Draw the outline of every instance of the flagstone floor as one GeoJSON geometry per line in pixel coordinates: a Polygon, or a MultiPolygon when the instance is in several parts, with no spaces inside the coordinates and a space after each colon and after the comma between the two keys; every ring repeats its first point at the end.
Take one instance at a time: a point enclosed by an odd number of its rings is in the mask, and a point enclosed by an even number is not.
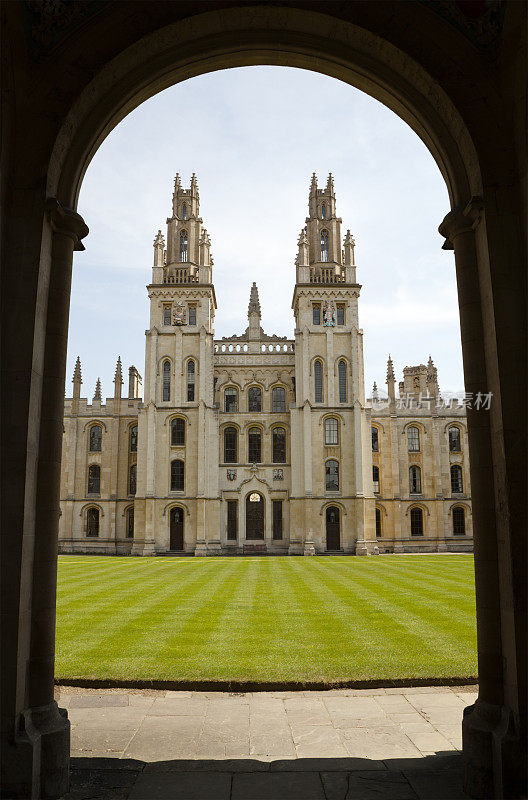
{"type": "Polygon", "coordinates": [[[254,800],[385,800],[457,800],[462,797],[461,724],[463,708],[476,700],[476,686],[393,689],[264,692],[242,693],[138,690],[92,690],[69,687],[57,689],[58,704],[67,709],[72,728],[72,774],[70,791],[64,800],[254,800]]]}

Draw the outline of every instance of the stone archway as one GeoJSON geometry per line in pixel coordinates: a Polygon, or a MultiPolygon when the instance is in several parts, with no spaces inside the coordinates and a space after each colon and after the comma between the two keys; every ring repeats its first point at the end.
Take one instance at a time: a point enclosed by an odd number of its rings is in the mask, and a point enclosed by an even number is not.
{"type": "MultiPolygon", "coordinates": [[[[75,209],[84,170],[106,134],[139,103],[172,83],[215,69],[254,64],[277,64],[319,70],[366,91],[400,115],[422,138],[438,164],[449,190],[451,209],[440,227],[447,248],[455,249],[466,391],[493,391],[495,401],[489,414],[467,413],[474,509],[480,696],[464,720],[464,742],[467,790],[474,796],[513,796],[519,790],[526,737],[526,660],[525,607],[520,601],[525,584],[526,536],[523,495],[526,466],[521,443],[526,422],[518,365],[524,365],[523,198],[520,190],[522,170],[513,155],[504,90],[505,80],[482,84],[483,65],[429,9],[417,4],[375,4],[353,3],[350,13],[324,3],[308,9],[289,4],[234,6],[225,1],[219,10],[195,2],[193,9],[152,2],[147,15],[128,16],[126,4],[108,4],[109,10],[84,21],[72,52],[60,47],[32,83],[65,86],[56,96],[35,97],[27,67],[19,89],[31,98],[28,119],[8,101],[9,179],[7,194],[4,293],[10,304],[3,319],[9,429],[4,440],[13,487],[7,496],[5,510],[11,535],[6,545],[4,588],[15,610],[6,622],[10,659],[4,674],[4,738],[7,744],[8,781],[15,792],[53,797],[65,791],[69,740],[68,724],[53,702],[54,633],[59,474],[61,453],[63,395],[72,254],[89,231],[75,209]],[[468,95],[459,90],[460,72],[447,64],[446,53],[456,65],[464,62],[468,95]],[[492,123],[487,139],[481,134],[492,123]]],[[[16,9],[6,8],[12,39],[8,47],[13,84],[26,50],[16,46],[19,28],[16,9]]]]}

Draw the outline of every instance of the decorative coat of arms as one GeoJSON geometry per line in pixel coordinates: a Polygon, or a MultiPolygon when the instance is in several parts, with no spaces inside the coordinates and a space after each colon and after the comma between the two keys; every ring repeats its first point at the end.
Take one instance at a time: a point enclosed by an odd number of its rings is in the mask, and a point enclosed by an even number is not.
{"type": "Polygon", "coordinates": [[[279,468],[273,470],[273,480],[283,480],[284,476],[283,475],[283,469],[279,468]]]}
{"type": "Polygon", "coordinates": [[[334,302],[330,301],[324,300],[323,305],[323,326],[332,327],[336,325],[336,310],[334,302]]]}
{"type": "Polygon", "coordinates": [[[236,480],[237,474],[237,470],[235,469],[227,469],[227,480],[232,481],[236,480]]]}
{"type": "Polygon", "coordinates": [[[183,302],[179,301],[173,308],[173,325],[185,325],[185,306],[183,302]]]}

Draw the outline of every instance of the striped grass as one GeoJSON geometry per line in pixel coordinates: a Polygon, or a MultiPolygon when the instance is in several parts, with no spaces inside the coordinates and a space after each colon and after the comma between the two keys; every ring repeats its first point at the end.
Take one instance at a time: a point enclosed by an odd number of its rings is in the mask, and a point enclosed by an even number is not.
{"type": "Polygon", "coordinates": [[[56,673],[59,679],[163,680],[170,681],[319,681],[328,683],[354,680],[435,679],[461,678],[477,675],[473,557],[469,555],[430,555],[359,557],[140,558],[59,556],[56,673]]]}

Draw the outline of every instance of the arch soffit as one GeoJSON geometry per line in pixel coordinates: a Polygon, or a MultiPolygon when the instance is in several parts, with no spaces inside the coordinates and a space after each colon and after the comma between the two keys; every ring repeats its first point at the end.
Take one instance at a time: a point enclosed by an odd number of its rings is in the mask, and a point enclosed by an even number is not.
{"type": "Polygon", "coordinates": [[[90,420],[86,422],[83,428],[83,432],[84,432],[88,429],[97,425],[101,426],[104,430],[106,433],[107,429],[107,426],[105,422],[100,419],[96,418],[97,419],[90,420]]]}
{"type": "Polygon", "coordinates": [[[449,515],[452,516],[452,513],[454,509],[459,508],[463,508],[468,514],[472,515],[472,511],[471,507],[468,503],[460,501],[457,501],[452,503],[449,508],[449,515]]]}
{"type": "Polygon", "coordinates": [[[101,517],[105,516],[103,508],[101,505],[95,502],[88,502],[83,505],[80,510],[79,516],[84,516],[88,509],[92,508],[96,508],[99,510],[101,517]]]}
{"type": "Polygon", "coordinates": [[[384,433],[385,433],[385,428],[383,424],[377,419],[373,419],[375,420],[371,420],[371,427],[375,427],[376,428],[380,431],[384,433]]]}
{"type": "Polygon", "coordinates": [[[388,516],[388,512],[384,504],[380,502],[376,502],[375,504],[375,508],[378,509],[383,512],[386,517],[388,516]]]}
{"type": "Polygon", "coordinates": [[[184,509],[188,517],[190,517],[190,512],[187,504],[183,502],[178,500],[179,501],[172,501],[166,504],[163,509],[162,516],[166,516],[168,511],[169,511],[173,508],[179,507],[184,509]]]}
{"type": "Polygon", "coordinates": [[[209,11],[171,24],[146,35],[107,62],[72,104],[54,144],[47,177],[48,194],[56,197],[65,206],[75,209],[83,176],[95,152],[111,130],[138,105],[158,92],[191,77],[228,67],[269,64],[305,68],[342,80],[372,96],[400,116],[422,139],[435,159],[445,180],[452,206],[464,204],[482,191],[478,157],[466,125],[450,98],[422,66],[403,51],[375,33],[327,14],[291,8],[252,7],[209,11]]]}
{"type": "Polygon", "coordinates": [[[447,433],[448,429],[454,427],[460,428],[459,429],[461,433],[462,434],[468,431],[467,430],[466,425],[462,422],[457,420],[453,420],[446,423],[444,427],[444,433],[447,433]]]}
{"type": "Polygon", "coordinates": [[[336,507],[340,509],[342,515],[347,515],[347,511],[345,506],[342,502],[335,500],[329,499],[323,503],[320,509],[319,514],[321,516],[323,516],[327,508],[336,507]]]}
{"type": "Polygon", "coordinates": [[[179,411],[170,414],[166,417],[164,425],[169,427],[174,419],[183,419],[188,426],[192,425],[188,417],[185,413],[179,411]]]}
{"type": "Polygon", "coordinates": [[[408,420],[403,427],[402,431],[402,435],[406,435],[407,431],[409,427],[414,427],[418,428],[421,434],[427,435],[427,429],[423,423],[416,420],[408,420]]]}
{"type": "Polygon", "coordinates": [[[336,419],[339,426],[346,425],[346,420],[342,417],[340,413],[334,412],[328,412],[320,416],[318,424],[320,428],[327,419],[336,419]]]}
{"type": "Polygon", "coordinates": [[[419,508],[428,516],[430,516],[430,511],[428,507],[424,504],[417,502],[412,502],[408,507],[405,512],[405,516],[408,516],[413,508],[419,508]]]}
{"type": "Polygon", "coordinates": [[[134,502],[133,502],[126,505],[121,515],[123,517],[125,517],[129,511],[134,509],[134,502]]]}

